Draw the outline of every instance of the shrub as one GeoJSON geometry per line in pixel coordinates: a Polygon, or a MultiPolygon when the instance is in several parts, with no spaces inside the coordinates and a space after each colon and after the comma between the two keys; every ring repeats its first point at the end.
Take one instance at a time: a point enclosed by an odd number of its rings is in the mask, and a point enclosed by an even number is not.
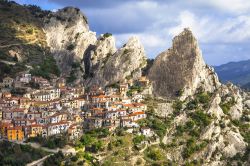
{"type": "Polygon", "coordinates": [[[77,164],[77,165],[82,166],[84,165],[84,161],[79,161],[77,164]]]}
{"type": "Polygon", "coordinates": [[[139,144],[143,141],[145,140],[145,136],[143,135],[136,135],[133,139],[133,141],[134,145],[138,145],[139,144]]]}
{"type": "Polygon", "coordinates": [[[23,166],[35,160],[37,160],[45,156],[46,155],[48,155],[48,153],[40,149],[35,149],[33,148],[29,145],[24,145],[16,144],[9,142],[5,141],[1,141],[0,144],[0,150],[1,148],[0,157],[0,165],[14,165],[23,166]]]}
{"type": "Polygon", "coordinates": [[[113,35],[110,33],[106,33],[102,36],[105,38],[107,38],[111,36],[113,35]]]}
{"type": "Polygon", "coordinates": [[[138,158],[136,162],[136,165],[141,165],[142,163],[143,162],[141,158],[138,158]]]}
{"type": "Polygon", "coordinates": [[[50,74],[55,74],[56,76],[60,76],[60,71],[53,56],[47,56],[43,61],[43,62],[36,66],[33,66],[33,68],[30,72],[31,74],[36,76],[40,76],[47,79],[50,79],[50,74]]]}
{"type": "Polygon", "coordinates": [[[125,49],[123,53],[124,54],[130,53],[129,52],[129,50],[127,49],[125,49]]]}
{"type": "Polygon", "coordinates": [[[177,126],[176,129],[176,136],[182,136],[182,135],[185,131],[185,130],[184,126],[177,126]]]}
{"type": "Polygon", "coordinates": [[[225,103],[224,104],[220,104],[221,109],[222,109],[224,114],[229,114],[230,106],[229,104],[225,103]]]}
{"type": "Polygon", "coordinates": [[[13,61],[18,62],[18,59],[16,55],[13,57],[13,61]]]}
{"type": "Polygon", "coordinates": [[[187,103],[187,109],[191,110],[196,109],[198,108],[198,104],[197,100],[193,100],[187,103]]]}
{"type": "Polygon", "coordinates": [[[185,90],[181,89],[177,91],[176,90],[176,95],[177,97],[181,97],[184,92],[184,91],[185,90]]]}
{"type": "Polygon", "coordinates": [[[59,148],[63,148],[64,146],[68,144],[68,140],[66,136],[64,135],[54,135],[56,136],[52,136],[45,138],[41,136],[33,137],[28,138],[27,141],[28,142],[35,142],[41,144],[41,146],[46,147],[52,149],[59,148]]]}
{"type": "Polygon", "coordinates": [[[80,66],[81,66],[79,62],[75,62],[73,63],[72,64],[72,68],[80,68],[80,66]]]}
{"type": "Polygon", "coordinates": [[[94,159],[92,155],[89,153],[84,153],[84,158],[89,161],[92,161],[94,159]]]}
{"type": "Polygon", "coordinates": [[[162,160],[164,158],[163,154],[160,149],[152,147],[150,147],[149,149],[148,147],[147,153],[147,157],[148,157],[153,160],[156,161],[162,160]]]}
{"type": "Polygon", "coordinates": [[[26,33],[31,34],[33,34],[34,31],[33,28],[30,28],[26,30],[26,33]]]}
{"type": "Polygon", "coordinates": [[[165,123],[159,119],[154,119],[152,122],[152,126],[149,126],[154,129],[157,135],[162,138],[166,133],[166,131],[167,127],[168,127],[166,123],[165,123]]]}
{"type": "Polygon", "coordinates": [[[71,76],[67,77],[66,82],[69,83],[73,83],[77,78],[75,75],[75,73],[73,69],[70,73],[70,75],[71,76]]]}
{"type": "Polygon", "coordinates": [[[131,86],[129,90],[127,92],[127,96],[132,96],[133,93],[137,92],[138,93],[142,92],[143,88],[141,86],[137,85],[132,85],[134,86],[131,86]]]}
{"type": "Polygon", "coordinates": [[[30,5],[26,6],[31,10],[32,13],[41,12],[42,12],[42,10],[39,6],[35,5],[30,5]]]}
{"type": "Polygon", "coordinates": [[[225,103],[221,103],[220,106],[223,111],[224,114],[228,115],[231,107],[235,104],[235,99],[233,98],[231,98],[230,101],[229,101],[225,103]]]}
{"type": "Polygon", "coordinates": [[[60,166],[62,161],[66,158],[65,157],[61,151],[59,151],[59,152],[53,155],[52,155],[45,160],[43,165],[46,166],[60,166]]]}
{"type": "Polygon", "coordinates": [[[98,153],[96,152],[103,150],[104,146],[103,142],[99,140],[99,141],[93,143],[91,148],[94,153],[98,153]]]}
{"type": "Polygon", "coordinates": [[[91,136],[87,134],[86,134],[82,136],[80,140],[83,145],[88,145],[92,144],[95,140],[96,139],[91,136]]]}
{"type": "Polygon", "coordinates": [[[77,156],[73,156],[69,159],[71,159],[71,161],[75,162],[79,159],[78,158],[77,156]]]}
{"type": "Polygon", "coordinates": [[[187,130],[191,130],[195,125],[195,122],[191,120],[192,121],[188,121],[185,126],[185,127],[187,130]]]}
{"type": "Polygon", "coordinates": [[[71,44],[73,43],[69,44],[67,47],[67,50],[71,51],[75,49],[75,44],[71,44]]]}
{"type": "Polygon", "coordinates": [[[182,154],[184,159],[188,158],[194,153],[201,150],[202,149],[207,145],[207,142],[205,141],[201,142],[203,143],[197,144],[194,137],[193,137],[189,139],[188,138],[186,145],[186,147],[184,149],[182,154]]]}
{"type": "Polygon", "coordinates": [[[118,147],[124,144],[124,141],[121,139],[117,139],[114,143],[115,146],[118,147]]]}
{"type": "Polygon", "coordinates": [[[93,137],[103,138],[107,137],[110,133],[108,129],[106,128],[97,128],[99,129],[95,129],[87,132],[85,133],[93,137]]]}
{"type": "Polygon", "coordinates": [[[196,111],[192,113],[191,112],[191,117],[194,122],[197,126],[208,126],[211,122],[211,117],[205,113],[200,110],[196,111]]]}
{"type": "Polygon", "coordinates": [[[201,93],[200,92],[197,96],[197,99],[200,103],[204,104],[208,104],[210,100],[210,95],[209,95],[205,92],[201,93]]]}
{"type": "Polygon", "coordinates": [[[176,111],[180,111],[181,110],[183,106],[182,107],[183,102],[179,100],[177,100],[173,103],[173,107],[176,111]]]}
{"type": "Polygon", "coordinates": [[[109,87],[119,89],[119,87],[120,87],[118,83],[114,83],[106,86],[109,87]]]}

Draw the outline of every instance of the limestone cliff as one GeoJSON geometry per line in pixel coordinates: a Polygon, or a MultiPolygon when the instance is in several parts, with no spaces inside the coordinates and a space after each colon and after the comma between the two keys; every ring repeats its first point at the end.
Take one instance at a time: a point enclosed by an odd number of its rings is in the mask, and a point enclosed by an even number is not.
{"type": "Polygon", "coordinates": [[[46,34],[48,46],[49,46],[58,64],[64,75],[76,78],[77,79],[72,81],[75,83],[85,83],[86,86],[96,84],[103,86],[113,83],[122,81],[127,77],[131,77],[136,78],[141,76],[141,68],[146,65],[146,58],[144,49],[138,38],[132,37],[125,46],[117,50],[115,44],[115,40],[112,34],[108,33],[100,36],[98,40],[96,38],[96,34],[90,31],[89,28],[86,17],[81,13],[79,9],[68,7],[49,14],[44,20],[45,24],[44,29],[46,34]],[[80,62],[80,66],[76,69],[72,69],[72,64],[80,62]]]}
{"type": "Polygon", "coordinates": [[[180,92],[183,99],[190,95],[193,95],[198,87],[202,86],[207,90],[211,92],[215,90],[220,84],[217,76],[212,68],[206,65],[202,57],[197,41],[189,29],[184,29],[184,31],[174,38],[172,47],[166,51],[158,55],[152,67],[149,72],[149,77],[152,82],[154,95],[163,97],[168,98],[172,98],[176,97],[180,92]]]}
{"type": "Polygon", "coordinates": [[[3,54],[0,58],[9,61],[17,60],[35,67],[35,73],[42,74],[46,73],[46,78],[50,78],[50,74],[55,74],[60,77],[60,72],[54,69],[58,66],[61,72],[61,76],[67,78],[67,82],[75,84],[84,83],[87,85],[94,83],[104,86],[111,83],[122,81],[127,77],[131,77],[138,78],[141,74],[141,68],[145,66],[146,60],[144,49],[139,40],[135,37],[131,38],[125,46],[117,50],[115,44],[115,40],[112,34],[107,33],[99,37],[98,40],[95,32],[90,31],[87,19],[79,9],[72,7],[66,7],[55,12],[49,11],[45,11],[36,6],[24,6],[11,2],[0,2],[1,13],[2,24],[0,28],[3,33],[0,40],[2,44],[0,51],[3,54]],[[44,64],[45,60],[54,66],[49,71],[46,64],[44,64]],[[11,17],[4,17],[6,15],[11,17]]]}
{"type": "Polygon", "coordinates": [[[96,46],[89,56],[85,61],[85,66],[89,66],[88,67],[89,74],[86,80],[86,85],[97,84],[103,86],[121,81],[126,80],[124,79],[130,77],[137,78],[141,76],[141,70],[146,64],[146,57],[145,53],[144,48],[137,37],[130,38],[128,42],[121,48],[116,51],[114,44],[114,39],[111,35],[110,37],[103,38],[103,37],[99,39],[96,46]]]}
{"type": "MultiPolygon", "coordinates": [[[[81,62],[87,49],[96,42],[96,34],[90,31],[88,24],[87,19],[79,9],[71,7],[67,7],[62,9],[61,9],[56,12],[51,12],[48,16],[44,18],[44,29],[46,34],[48,46],[49,46],[59,66],[63,73],[68,74],[71,69],[71,64],[74,62],[81,62]]],[[[83,69],[84,69],[83,63],[81,64],[83,69]]],[[[80,77],[84,76],[82,74],[80,77]]]]}
{"type": "Polygon", "coordinates": [[[179,164],[191,163],[197,165],[229,165],[227,164],[237,165],[237,161],[244,165],[249,164],[249,116],[250,112],[248,106],[249,102],[246,97],[247,95],[237,87],[231,84],[224,85],[219,82],[216,74],[212,68],[206,65],[202,57],[197,41],[189,29],[185,29],[184,31],[174,38],[172,47],[158,56],[155,61],[149,72],[149,77],[152,82],[153,92],[156,97],[171,99],[163,101],[159,100],[154,107],[155,114],[164,118],[168,117],[171,123],[162,141],[166,146],[166,152],[167,158],[171,161],[175,161],[179,164]]]}
{"type": "MultiPolygon", "coordinates": [[[[167,117],[171,117],[172,121],[162,141],[166,146],[167,144],[166,153],[170,161],[175,161],[179,164],[190,163],[206,165],[229,165],[229,161],[231,165],[237,165],[237,162],[245,165],[249,165],[249,134],[250,130],[249,125],[250,125],[249,118],[250,111],[247,104],[246,95],[237,87],[231,84],[226,85],[221,85],[217,90],[212,93],[206,92],[197,92],[192,97],[188,98],[181,102],[182,107],[176,107],[176,100],[174,103],[172,109],[167,107],[162,107],[163,101],[159,102],[155,108],[155,110],[158,116],[167,117]],[[246,101],[245,104],[241,101],[246,101]],[[206,99],[207,100],[202,100],[201,98],[206,99]]],[[[170,105],[170,103],[165,103],[165,106],[170,105]]]]}

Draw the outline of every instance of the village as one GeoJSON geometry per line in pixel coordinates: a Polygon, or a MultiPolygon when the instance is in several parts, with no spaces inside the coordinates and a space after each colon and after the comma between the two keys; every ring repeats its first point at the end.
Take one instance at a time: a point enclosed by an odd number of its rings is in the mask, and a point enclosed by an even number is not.
{"type": "Polygon", "coordinates": [[[33,76],[28,73],[21,73],[15,78],[5,77],[0,85],[1,89],[0,94],[0,138],[9,141],[23,141],[29,138],[40,136],[45,137],[61,134],[67,134],[71,140],[79,138],[87,131],[99,128],[105,128],[112,131],[119,127],[124,128],[129,132],[133,132],[133,128],[139,128],[140,133],[146,136],[153,135],[149,128],[140,128],[136,121],[146,118],[147,105],[143,104],[144,96],[140,90],[149,86],[149,81],[145,76],[135,81],[128,81],[111,85],[104,88],[94,85],[88,88],[81,86],[76,87],[66,85],[66,80],[63,78],[53,78],[49,80],[39,77],[33,76]]]}

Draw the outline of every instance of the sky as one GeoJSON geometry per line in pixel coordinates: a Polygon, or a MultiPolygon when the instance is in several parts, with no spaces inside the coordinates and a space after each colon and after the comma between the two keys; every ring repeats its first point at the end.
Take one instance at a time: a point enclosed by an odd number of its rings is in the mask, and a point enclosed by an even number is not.
{"type": "Polygon", "coordinates": [[[99,35],[107,32],[111,33],[115,36],[118,47],[123,45],[132,36],[138,36],[143,44],[149,58],[154,58],[160,53],[171,47],[172,38],[183,30],[184,28],[189,27],[197,38],[205,60],[210,65],[218,65],[233,61],[237,61],[250,59],[250,0],[14,0],[18,3],[23,4],[32,4],[40,6],[43,9],[55,11],[66,6],[71,6],[79,8],[87,16],[90,26],[91,31],[95,31],[99,35]]]}

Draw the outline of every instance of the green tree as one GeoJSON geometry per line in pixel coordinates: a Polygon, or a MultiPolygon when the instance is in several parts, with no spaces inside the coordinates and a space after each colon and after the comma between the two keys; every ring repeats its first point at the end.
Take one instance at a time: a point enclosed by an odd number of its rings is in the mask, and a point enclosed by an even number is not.
{"type": "Polygon", "coordinates": [[[164,158],[163,154],[160,149],[156,148],[152,147],[154,148],[148,148],[147,155],[149,158],[155,161],[158,161],[163,159],[164,158]]]}

